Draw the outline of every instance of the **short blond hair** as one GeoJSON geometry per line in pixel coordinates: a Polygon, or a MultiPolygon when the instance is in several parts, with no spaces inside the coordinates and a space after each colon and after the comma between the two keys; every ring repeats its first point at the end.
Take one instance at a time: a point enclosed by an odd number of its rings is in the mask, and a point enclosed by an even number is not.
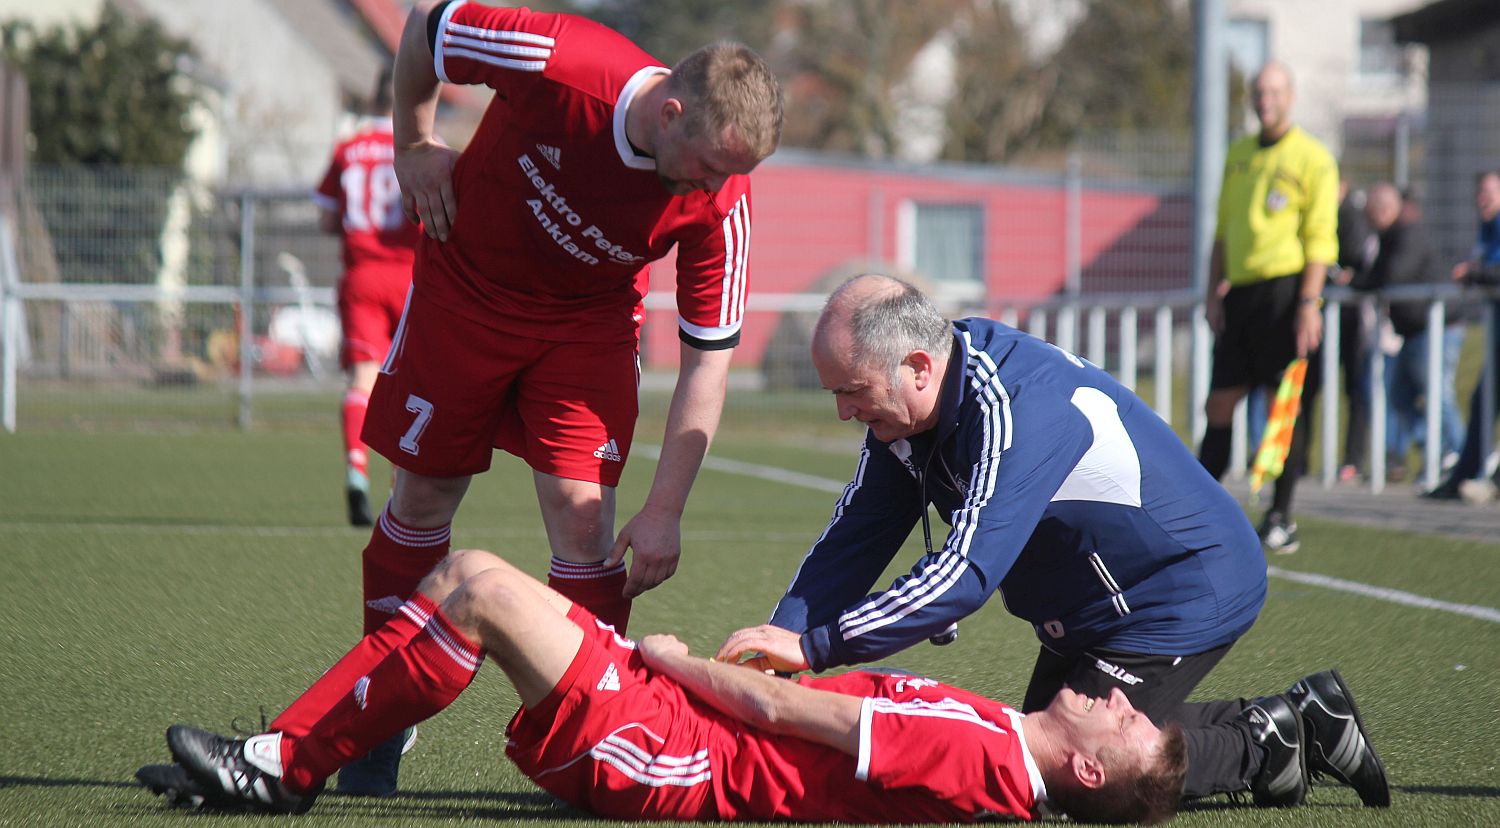
{"type": "Polygon", "coordinates": [[[700,48],[676,63],[669,79],[671,93],[684,104],[685,129],[693,136],[721,136],[726,127],[732,128],[757,162],[773,153],[779,142],[783,124],[783,95],[780,85],[764,60],[753,50],[742,44],[730,41],[720,41],[700,48]]]}

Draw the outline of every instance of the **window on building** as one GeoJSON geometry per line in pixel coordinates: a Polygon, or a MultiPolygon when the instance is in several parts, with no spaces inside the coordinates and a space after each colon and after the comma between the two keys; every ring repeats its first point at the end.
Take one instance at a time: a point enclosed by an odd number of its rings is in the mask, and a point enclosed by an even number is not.
{"type": "Polygon", "coordinates": [[[1363,18],[1360,22],[1359,63],[1358,68],[1360,76],[1384,77],[1402,74],[1403,66],[1403,49],[1395,41],[1393,28],[1389,20],[1378,18],[1363,18]]]}
{"type": "Polygon", "coordinates": [[[984,289],[983,253],[984,210],[982,205],[969,203],[933,203],[907,202],[902,209],[902,226],[901,263],[930,280],[941,297],[958,300],[982,298],[984,289]]]}
{"type": "Polygon", "coordinates": [[[1232,68],[1243,78],[1247,80],[1268,61],[1269,23],[1265,18],[1230,18],[1227,22],[1225,33],[1226,47],[1232,68]]]}

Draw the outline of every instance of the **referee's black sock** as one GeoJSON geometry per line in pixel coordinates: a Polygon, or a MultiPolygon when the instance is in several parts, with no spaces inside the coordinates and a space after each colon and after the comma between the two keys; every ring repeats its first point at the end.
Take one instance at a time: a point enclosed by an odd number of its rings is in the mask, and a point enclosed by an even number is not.
{"type": "Polygon", "coordinates": [[[1216,479],[1221,479],[1229,463],[1231,450],[1232,426],[1217,426],[1209,425],[1206,429],[1200,448],[1199,459],[1204,468],[1216,479]]]}

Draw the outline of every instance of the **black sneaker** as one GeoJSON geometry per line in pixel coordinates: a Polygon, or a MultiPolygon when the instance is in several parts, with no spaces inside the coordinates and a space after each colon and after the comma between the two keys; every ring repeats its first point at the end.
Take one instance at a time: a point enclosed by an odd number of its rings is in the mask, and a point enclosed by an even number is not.
{"type": "Polygon", "coordinates": [[[301,814],[310,808],[318,792],[302,795],[289,791],[280,781],[279,734],[261,734],[245,740],[227,739],[211,732],[185,725],[175,725],[167,730],[167,742],[173,756],[204,789],[221,793],[225,798],[245,803],[254,810],[273,813],[301,814]]]}
{"type": "Polygon", "coordinates": [[[396,794],[401,757],[410,750],[415,741],[417,732],[415,727],[409,727],[377,746],[364,756],[350,762],[340,770],[336,787],[338,793],[355,796],[389,797],[396,794]]]}
{"type": "Polygon", "coordinates": [[[1307,739],[1308,765],[1315,774],[1325,773],[1353,787],[1365,806],[1390,807],[1390,790],[1383,766],[1370,741],[1351,692],[1335,669],[1306,676],[1291,687],[1285,694],[1303,717],[1307,739]]]}
{"type": "Polygon", "coordinates": [[[1294,807],[1305,803],[1308,790],[1307,757],[1303,749],[1304,739],[1303,722],[1292,703],[1284,696],[1271,696],[1254,700],[1240,715],[1249,725],[1252,738],[1268,751],[1260,770],[1251,781],[1250,788],[1255,804],[1262,807],[1294,807]]]}
{"type": "Polygon", "coordinates": [[[364,490],[354,487],[349,487],[345,489],[348,509],[348,518],[352,527],[369,527],[373,525],[373,516],[371,512],[368,496],[364,490]]]}
{"type": "Polygon", "coordinates": [[[1421,497],[1432,500],[1449,501],[1455,501],[1460,499],[1458,487],[1458,481],[1450,479],[1434,488],[1421,493],[1421,497]]]}
{"type": "Polygon", "coordinates": [[[1267,512],[1258,532],[1263,548],[1268,552],[1276,554],[1291,554],[1297,552],[1300,547],[1296,524],[1287,522],[1280,512],[1267,512]]]}
{"type": "Polygon", "coordinates": [[[178,763],[145,765],[136,771],[135,776],[138,782],[154,794],[164,796],[170,805],[191,810],[197,810],[212,802],[219,801],[218,792],[209,790],[203,786],[178,763]]]}

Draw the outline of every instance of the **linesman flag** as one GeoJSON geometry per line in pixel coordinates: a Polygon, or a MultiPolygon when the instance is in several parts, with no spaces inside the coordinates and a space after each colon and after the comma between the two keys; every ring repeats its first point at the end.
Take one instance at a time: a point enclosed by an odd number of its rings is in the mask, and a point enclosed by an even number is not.
{"type": "Polygon", "coordinates": [[[1274,480],[1282,474],[1293,436],[1293,431],[1300,408],[1300,403],[1308,366],[1307,358],[1297,358],[1291,361],[1283,373],[1263,434],[1262,440],[1252,465],[1250,482],[1252,499],[1257,498],[1261,488],[1266,480],[1274,480]]]}

